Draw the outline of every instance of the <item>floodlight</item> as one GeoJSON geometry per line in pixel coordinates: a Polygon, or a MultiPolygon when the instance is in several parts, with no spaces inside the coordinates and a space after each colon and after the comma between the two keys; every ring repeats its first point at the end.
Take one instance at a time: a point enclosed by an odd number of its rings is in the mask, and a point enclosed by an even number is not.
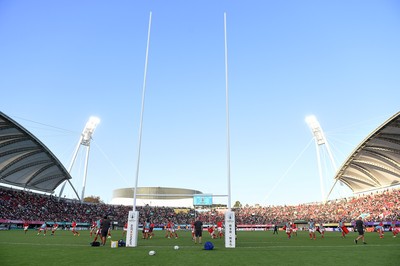
{"type": "Polygon", "coordinates": [[[91,116],[93,117],[90,117],[82,133],[82,139],[81,144],[84,145],[88,146],[90,142],[92,136],[97,126],[100,122],[100,119],[97,117],[91,116]]]}
{"type": "Polygon", "coordinates": [[[309,126],[315,138],[318,145],[322,145],[325,144],[326,141],[321,127],[318,121],[314,115],[310,115],[312,116],[307,116],[305,120],[309,126]]]}

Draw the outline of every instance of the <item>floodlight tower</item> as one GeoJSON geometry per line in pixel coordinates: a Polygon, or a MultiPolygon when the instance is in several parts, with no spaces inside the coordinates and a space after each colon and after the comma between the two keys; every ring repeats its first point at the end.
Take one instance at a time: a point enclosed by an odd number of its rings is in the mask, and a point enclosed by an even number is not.
{"type": "Polygon", "coordinates": [[[327,199],[327,196],[325,199],[325,195],[323,181],[323,177],[321,163],[320,149],[318,148],[322,148],[322,145],[325,145],[327,151],[331,162],[335,170],[337,169],[331,152],[330,147],[325,137],[322,129],[318,121],[314,115],[310,115],[312,116],[307,116],[305,120],[311,130],[315,140],[317,156],[319,174],[320,176],[320,185],[322,200],[324,203],[327,199]]]}
{"type": "MultiPolygon", "coordinates": [[[[100,122],[100,119],[97,117],[92,117],[94,116],[90,117],[84,128],[80,138],[74,152],[68,171],[70,174],[78,153],[81,146],[86,146],[86,153],[83,183],[81,197],[80,199],[82,203],[84,199],[87,173],[87,169],[89,156],[91,139],[94,132],[97,126],[100,122]]],[[[64,183],[60,191],[59,198],[60,198],[65,187],[66,182],[64,183]]],[[[79,200],[79,196],[77,194],[78,198],[79,200]]]]}

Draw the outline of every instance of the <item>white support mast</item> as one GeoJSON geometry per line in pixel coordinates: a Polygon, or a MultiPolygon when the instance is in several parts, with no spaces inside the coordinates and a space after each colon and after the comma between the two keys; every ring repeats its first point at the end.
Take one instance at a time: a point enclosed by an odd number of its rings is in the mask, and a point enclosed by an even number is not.
{"type": "Polygon", "coordinates": [[[332,189],[331,190],[327,196],[325,198],[325,191],[323,183],[323,175],[322,171],[321,158],[320,149],[324,144],[327,151],[332,165],[336,173],[337,169],[337,168],[327,140],[326,139],[322,129],[318,121],[315,116],[311,115],[313,116],[307,116],[305,120],[310,128],[314,137],[316,148],[318,165],[318,169],[320,178],[320,185],[322,200],[324,202],[326,202],[329,196],[332,189]]]}
{"type": "MultiPolygon", "coordinates": [[[[71,173],[72,168],[76,160],[77,155],[81,146],[86,146],[86,153],[85,166],[83,182],[81,196],[80,198],[75,189],[72,185],[70,182],[70,184],[78,198],[82,202],[83,202],[85,190],[87,174],[87,170],[90,147],[92,136],[96,128],[100,121],[100,119],[96,117],[90,117],[84,128],[77,145],[76,147],[69,167],[68,172],[71,173]]],[[[59,199],[60,199],[66,184],[66,182],[64,182],[59,194],[59,199]]]]}

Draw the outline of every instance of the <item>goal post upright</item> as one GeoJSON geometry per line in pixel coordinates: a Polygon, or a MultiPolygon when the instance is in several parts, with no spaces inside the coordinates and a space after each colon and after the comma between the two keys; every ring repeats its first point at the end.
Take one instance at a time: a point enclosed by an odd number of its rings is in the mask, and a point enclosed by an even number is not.
{"type": "Polygon", "coordinates": [[[135,181],[135,185],[133,191],[133,206],[132,211],[129,211],[128,218],[128,228],[126,236],[126,247],[136,247],[138,242],[138,233],[139,213],[136,209],[137,188],[138,184],[139,175],[140,159],[141,150],[142,134],[143,118],[145,98],[146,86],[147,73],[148,61],[148,56],[150,40],[151,25],[152,17],[152,13],[150,10],[149,19],[148,30],[146,51],[143,83],[142,92],[141,111],[140,118],[139,133],[138,146],[137,159],[135,181]]]}
{"type": "Polygon", "coordinates": [[[236,244],[236,234],[235,217],[235,213],[231,209],[231,187],[230,164],[230,141],[229,118],[229,101],[228,78],[228,56],[227,41],[226,18],[226,12],[224,12],[224,40],[225,62],[225,79],[226,101],[226,131],[227,153],[227,188],[228,200],[227,204],[228,210],[225,214],[225,248],[235,248],[236,244]]]}

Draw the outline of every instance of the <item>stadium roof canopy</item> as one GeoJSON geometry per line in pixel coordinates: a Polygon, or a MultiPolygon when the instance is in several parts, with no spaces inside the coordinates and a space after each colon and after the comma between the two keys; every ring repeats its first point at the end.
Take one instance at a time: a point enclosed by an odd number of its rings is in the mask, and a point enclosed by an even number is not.
{"type": "Polygon", "coordinates": [[[16,122],[0,111],[0,183],[2,183],[27,189],[37,190],[38,191],[52,193],[63,181],[71,179],[69,173],[49,149],[34,136],[16,122]]]}
{"type": "Polygon", "coordinates": [[[354,193],[358,193],[385,188],[392,186],[400,185],[400,112],[398,112],[369,135],[350,155],[336,174],[335,179],[340,181],[347,185],[354,193]]]}

